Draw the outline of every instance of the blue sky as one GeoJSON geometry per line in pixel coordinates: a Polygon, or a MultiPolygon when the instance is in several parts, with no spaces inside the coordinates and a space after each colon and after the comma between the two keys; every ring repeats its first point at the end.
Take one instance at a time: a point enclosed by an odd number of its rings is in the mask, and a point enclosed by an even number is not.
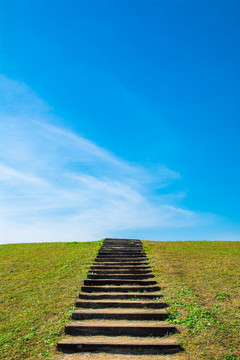
{"type": "Polygon", "coordinates": [[[240,189],[239,150],[240,80],[240,2],[232,0],[180,0],[95,0],[0,0],[1,32],[1,94],[0,123],[1,141],[0,148],[1,191],[1,243],[47,241],[80,241],[95,240],[105,237],[129,237],[157,240],[240,240],[240,189]]]}

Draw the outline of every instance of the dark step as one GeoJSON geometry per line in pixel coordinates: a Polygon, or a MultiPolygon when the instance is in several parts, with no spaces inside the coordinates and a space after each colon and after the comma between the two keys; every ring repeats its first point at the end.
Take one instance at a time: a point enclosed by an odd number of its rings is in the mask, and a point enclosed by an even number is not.
{"type": "Polygon", "coordinates": [[[137,300],[127,301],[114,301],[106,300],[92,301],[76,300],[76,305],[77,307],[88,308],[94,308],[98,309],[109,308],[144,308],[159,309],[164,308],[168,306],[165,302],[161,301],[141,301],[137,300]]]}
{"type": "Polygon", "coordinates": [[[125,269],[129,268],[146,269],[150,269],[149,262],[110,262],[103,261],[103,262],[98,261],[98,262],[93,263],[92,267],[106,267],[109,269],[120,269],[118,268],[125,269]]]}
{"type": "Polygon", "coordinates": [[[176,353],[180,351],[180,346],[178,342],[173,343],[157,341],[146,343],[138,342],[134,339],[131,343],[125,342],[116,342],[111,337],[108,341],[102,342],[94,341],[94,338],[90,341],[84,341],[84,339],[74,338],[72,339],[62,340],[58,343],[57,348],[60,351],[67,353],[92,352],[91,353],[99,352],[102,353],[125,354],[137,355],[140,354],[152,355],[157,354],[171,354],[176,353]]]}
{"type": "Polygon", "coordinates": [[[118,252],[116,251],[123,252],[128,252],[126,251],[135,252],[145,252],[143,248],[139,246],[131,246],[125,247],[127,246],[122,247],[107,246],[103,247],[102,247],[98,250],[101,251],[109,251],[113,252],[111,251],[118,252]]]}
{"type": "Polygon", "coordinates": [[[142,260],[147,260],[147,256],[145,255],[122,255],[118,254],[106,255],[102,254],[104,255],[97,255],[96,259],[97,258],[98,259],[102,258],[100,259],[106,258],[110,259],[114,259],[114,261],[119,259],[124,259],[122,260],[129,259],[140,260],[144,259],[142,260]]]}
{"type": "Polygon", "coordinates": [[[115,269],[108,268],[106,269],[90,269],[89,274],[90,275],[99,275],[110,274],[115,275],[113,274],[120,275],[118,274],[129,275],[152,275],[152,271],[143,269],[142,270],[130,269],[121,269],[123,268],[115,269]]]}
{"type": "Polygon", "coordinates": [[[102,300],[106,299],[106,300],[110,299],[119,300],[129,300],[133,301],[140,300],[154,300],[159,299],[163,297],[163,295],[158,293],[149,293],[145,294],[141,293],[111,293],[95,293],[97,294],[89,293],[80,293],[79,296],[80,299],[91,300],[102,300]]]}
{"type": "Polygon", "coordinates": [[[105,243],[106,242],[110,242],[110,241],[115,243],[124,242],[124,243],[127,242],[137,242],[141,243],[141,240],[139,239],[130,239],[120,238],[122,239],[118,238],[105,238],[103,242],[105,243]]]}
{"type": "Polygon", "coordinates": [[[139,253],[127,252],[123,253],[122,251],[121,253],[115,252],[98,252],[98,257],[118,257],[122,258],[129,257],[129,258],[133,257],[146,258],[146,255],[140,252],[139,253]]]}
{"type": "Polygon", "coordinates": [[[107,243],[105,243],[101,246],[105,248],[106,247],[110,247],[121,248],[119,247],[126,248],[132,248],[136,247],[143,248],[143,245],[140,243],[130,243],[132,242],[127,243],[123,244],[125,243],[118,243],[118,244],[111,242],[107,243]]]}
{"type": "Polygon", "coordinates": [[[103,246],[98,250],[101,251],[123,251],[121,252],[130,251],[137,251],[135,252],[143,251],[145,252],[143,247],[141,246],[103,246]]]}
{"type": "Polygon", "coordinates": [[[122,250],[129,249],[143,249],[143,246],[140,244],[120,244],[116,245],[112,244],[105,244],[99,249],[124,249],[122,250]]]}
{"type": "Polygon", "coordinates": [[[136,260],[135,259],[143,260],[142,259],[146,260],[147,258],[147,256],[142,254],[133,255],[127,254],[126,255],[116,254],[107,255],[105,254],[100,254],[99,256],[98,254],[96,258],[111,258],[109,259],[113,258],[115,262],[116,258],[118,259],[122,259],[125,260],[127,258],[132,259],[136,260]]]}
{"type": "Polygon", "coordinates": [[[128,270],[106,269],[103,269],[99,270],[90,270],[88,274],[89,275],[101,275],[103,279],[105,275],[109,276],[113,275],[120,276],[118,275],[126,276],[124,275],[135,276],[139,276],[137,275],[143,276],[147,276],[151,275],[154,276],[151,271],[152,270],[144,270],[132,271],[128,270]]]}
{"type": "Polygon", "coordinates": [[[102,246],[107,246],[111,245],[116,246],[132,246],[134,245],[143,246],[142,242],[131,242],[133,241],[125,242],[117,242],[109,241],[107,242],[103,242],[102,246]]]}
{"type": "Polygon", "coordinates": [[[113,286],[120,285],[136,285],[143,286],[156,285],[157,283],[156,281],[152,280],[137,280],[119,279],[88,279],[84,280],[84,285],[87,286],[94,286],[113,285],[113,286]]]}
{"type": "Polygon", "coordinates": [[[89,293],[96,292],[141,292],[151,292],[160,291],[160,287],[158,286],[82,286],[81,289],[81,291],[86,292],[91,292],[89,293]]]}
{"type": "Polygon", "coordinates": [[[90,270],[108,270],[133,271],[138,271],[142,270],[151,271],[150,268],[151,270],[150,266],[146,265],[132,266],[124,264],[125,265],[114,265],[108,264],[100,265],[102,264],[97,264],[92,266],[91,266],[90,270]]]}
{"type": "Polygon", "coordinates": [[[92,266],[109,266],[107,267],[117,266],[122,268],[125,267],[140,267],[138,266],[146,267],[150,268],[148,260],[143,260],[131,259],[129,260],[125,259],[122,261],[117,261],[117,259],[112,259],[99,259],[93,263],[92,266]]]}
{"type": "Polygon", "coordinates": [[[107,310],[76,310],[72,312],[72,319],[75,320],[101,319],[122,320],[164,320],[168,318],[168,313],[164,310],[157,310],[153,311],[153,310],[149,311],[144,309],[145,310],[134,310],[134,312],[131,308],[130,310],[123,310],[116,312],[111,311],[107,310]]]}
{"type": "Polygon", "coordinates": [[[73,323],[65,326],[65,333],[69,335],[94,336],[100,335],[107,336],[163,336],[171,334],[176,333],[176,329],[174,325],[167,324],[161,325],[132,325],[134,324],[126,325],[83,325],[73,323]]]}
{"type": "Polygon", "coordinates": [[[103,272],[102,273],[92,274],[88,274],[87,278],[90,279],[119,279],[140,280],[154,278],[154,275],[150,274],[120,274],[115,274],[103,272]]]}
{"type": "Polygon", "coordinates": [[[99,251],[111,251],[118,252],[116,251],[125,252],[129,251],[132,252],[145,252],[144,248],[141,246],[104,246],[99,249],[99,251]]]}
{"type": "Polygon", "coordinates": [[[119,264],[128,265],[139,264],[148,264],[148,263],[147,259],[131,258],[126,258],[122,259],[114,258],[99,258],[97,257],[94,261],[98,263],[104,263],[119,264]]]}
{"type": "Polygon", "coordinates": [[[144,248],[141,246],[104,246],[100,248],[99,251],[111,251],[118,252],[116,251],[124,252],[128,251],[132,252],[145,252],[144,248]]]}

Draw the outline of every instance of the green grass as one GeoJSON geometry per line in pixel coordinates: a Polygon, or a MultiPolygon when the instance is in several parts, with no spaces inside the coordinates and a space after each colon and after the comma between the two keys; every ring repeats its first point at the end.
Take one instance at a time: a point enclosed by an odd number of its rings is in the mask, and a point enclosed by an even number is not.
{"type": "MultiPolygon", "coordinates": [[[[143,241],[144,245],[152,267],[167,302],[171,304],[170,313],[170,321],[180,328],[181,332],[177,335],[185,351],[179,355],[179,360],[233,360],[240,359],[240,338],[239,334],[240,320],[240,298],[239,293],[240,275],[239,271],[240,257],[240,242],[161,242],[143,241]]],[[[4,245],[0,246],[0,349],[0,359],[11,360],[53,359],[58,339],[64,335],[64,325],[69,322],[69,317],[75,305],[75,299],[80,290],[83,281],[86,277],[87,272],[99,249],[101,242],[89,243],[55,243],[4,245]]],[[[162,297],[157,300],[162,301],[162,297]]]]}
{"type": "Polygon", "coordinates": [[[178,326],[181,332],[178,336],[185,351],[180,354],[179,360],[222,360],[226,359],[231,360],[240,359],[240,259],[240,242],[190,242],[162,242],[144,241],[144,246],[151,263],[153,271],[159,283],[162,287],[162,292],[165,296],[165,300],[171,305],[170,311],[170,321],[178,326]]]}
{"type": "Polygon", "coordinates": [[[102,242],[71,243],[53,243],[31,244],[5,245],[0,246],[0,339],[0,359],[8,360],[19,359],[54,359],[54,353],[58,339],[63,335],[64,325],[68,321],[75,304],[75,299],[80,290],[81,285],[86,276],[87,271],[97,253],[102,242]]]}

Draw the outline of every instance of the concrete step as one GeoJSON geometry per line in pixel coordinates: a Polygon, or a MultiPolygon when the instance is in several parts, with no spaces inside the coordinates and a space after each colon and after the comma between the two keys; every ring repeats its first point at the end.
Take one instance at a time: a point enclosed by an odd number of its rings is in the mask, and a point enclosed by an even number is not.
{"type": "Polygon", "coordinates": [[[79,336],[77,335],[84,336],[96,336],[94,335],[113,336],[164,336],[176,333],[176,329],[174,325],[169,324],[149,325],[136,325],[132,322],[127,325],[113,325],[109,320],[107,324],[95,325],[87,323],[88,324],[84,324],[85,321],[79,321],[81,322],[76,322],[69,324],[65,326],[65,333],[70,335],[79,336]]]}
{"type": "Polygon", "coordinates": [[[128,300],[99,300],[95,301],[93,300],[87,300],[77,299],[76,301],[76,305],[77,307],[86,308],[94,308],[98,309],[109,308],[144,308],[157,309],[166,308],[168,305],[163,301],[151,301],[147,300],[143,301],[139,300],[132,300],[128,301],[128,300]]]}
{"type": "Polygon", "coordinates": [[[72,319],[75,320],[97,319],[126,320],[142,320],[140,321],[149,320],[164,320],[168,318],[168,313],[164,310],[152,310],[143,309],[139,310],[133,309],[128,309],[122,310],[124,309],[115,308],[117,309],[111,309],[111,312],[107,309],[81,310],[76,310],[72,312],[72,319]]]}
{"type": "Polygon", "coordinates": [[[85,293],[81,292],[79,295],[79,299],[92,300],[102,300],[106,299],[106,300],[110,299],[115,300],[128,300],[132,301],[141,300],[158,300],[162,298],[164,296],[160,293],[154,293],[156,292],[148,293],[137,293],[139,292],[133,293],[117,293],[119,292],[113,293],[85,293]]]}

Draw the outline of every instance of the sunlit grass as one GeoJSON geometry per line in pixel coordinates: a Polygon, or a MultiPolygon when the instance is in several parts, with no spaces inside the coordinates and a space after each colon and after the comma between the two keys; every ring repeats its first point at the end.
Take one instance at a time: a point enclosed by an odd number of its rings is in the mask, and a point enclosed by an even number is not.
{"type": "Polygon", "coordinates": [[[197,360],[201,359],[216,360],[235,360],[240,358],[240,273],[240,242],[160,242],[144,241],[144,245],[152,266],[154,273],[163,289],[166,301],[172,306],[169,310],[171,322],[180,326],[181,332],[178,336],[185,351],[180,355],[179,359],[197,360]]]}
{"type": "MultiPolygon", "coordinates": [[[[170,321],[180,327],[181,331],[178,335],[184,350],[179,356],[179,360],[225,360],[235,360],[240,358],[240,338],[239,334],[240,320],[240,298],[239,294],[240,274],[239,270],[240,258],[240,242],[160,242],[144,241],[144,245],[151,263],[156,279],[162,287],[165,298],[170,305],[170,321]]],[[[53,359],[57,341],[63,334],[65,323],[69,322],[69,317],[75,305],[75,298],[79,292],[88,270],[99,249],[101,242],[89,243],[55,243],[33,244],[5,245],[0,246],[0,315],[1,319],[0,332],[0,359],[9,360],[32,359],[53,359]]],[[[162,297],[157,300],[162,301],[162,297]]]]}
{"type": "Polygon", "coordinates": [[[1,290],[0,297],[0,359],[8,360],[19,359],[51,359],[58,339],[63,332],[65,324],[75,304],[75,300],[88,269],[100,247],[101,242],[83,243],[53,243],[6,245],[0,246],[0,286],[1,290]]]}

